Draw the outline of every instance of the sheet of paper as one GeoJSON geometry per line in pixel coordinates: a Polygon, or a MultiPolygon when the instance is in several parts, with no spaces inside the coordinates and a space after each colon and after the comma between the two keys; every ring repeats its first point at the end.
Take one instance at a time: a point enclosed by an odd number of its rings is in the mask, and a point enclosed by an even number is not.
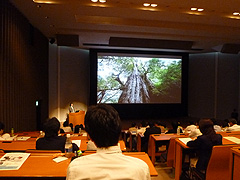
{"type": "Polygon", "coordinates": [[[72,143],[75,143],[80,149],[81,141],[82,140],[72,140],[72,143]]]}
{"type": "Polygon", "coordinates": [[[229,136],[227,137],[222,137],[233,142],[237,144],[240,144],[240,139],[236,137],[229,136]]]}
{"type": "Polygon", "coordinates": [[[0,158],[0,170],[18,170],[26,160],[29,157],[30,153],[6,153],[5,155],[0,158]]]}
{"type": "Polygon", "coordinates": [[[179,140],[185,144],[188,144],[186,143],[192,140],[193,139],[189,138],[179,138],[179,140]]]}
{"type": "Polygon", "coordinates": [[[59,163],[59,162],[69,159],[66,157],[60,156],[58,157],[53,159],[54,162],[59,163]]]}
{"type": "Polygon", "coordinates": [[[29,139],[30,138],[32,137],[22,136],[20,136],[15,139],[18,141],[25,141],[29,139]]]}

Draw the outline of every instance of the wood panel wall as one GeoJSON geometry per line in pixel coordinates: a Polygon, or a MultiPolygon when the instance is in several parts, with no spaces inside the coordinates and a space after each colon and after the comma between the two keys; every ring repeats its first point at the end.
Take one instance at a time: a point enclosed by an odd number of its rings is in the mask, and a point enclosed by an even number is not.
{"type": "Polygon", "coordinates": [[[48,117],[48,39],[28,22],[28,21],[8,0],[0,1],[0,32],[1,36],[0,41],[0,105],[0,119],[5,125],[5,131],[9,131],[13,127],[15,131],[28,131],[37,129],[36,100],[40,100],[41,105],[39,116],[41,121],[48,117]]]}

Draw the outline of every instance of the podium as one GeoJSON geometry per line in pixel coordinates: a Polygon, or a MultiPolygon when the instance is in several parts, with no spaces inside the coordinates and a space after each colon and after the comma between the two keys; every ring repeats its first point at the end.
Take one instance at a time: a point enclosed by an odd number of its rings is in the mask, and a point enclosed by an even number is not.
{"type": "Polygon", "coordinates": [[[69,113],[69,124],[72,123],[74,128],[76,125],[80,125],[80,124],[84,125],[85,111],[78,111],[80,112],[73,113],[69,113]]]}

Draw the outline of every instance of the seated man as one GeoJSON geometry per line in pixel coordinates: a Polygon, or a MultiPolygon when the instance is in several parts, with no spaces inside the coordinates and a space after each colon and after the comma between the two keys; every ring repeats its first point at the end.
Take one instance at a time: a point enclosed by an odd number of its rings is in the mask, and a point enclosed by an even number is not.
{"type": "Polygon", "coordinates": [[[5,133],[4,135],[4,130],[5,126],[4,123],[0,122],[0,140],[8,140],[10,138],[10,134],[9,133],[5,133]]]}
{"type": "MultiPolygon", "coordinates": [[[[151,122],[149,122],[149,128],[146,128],[146,130],[144,134],[144,137],[142,139],[142,151],[147,152],[148,152],[148,148],[149,136],[152,134],[161,134],[161,130],[160,128],[155,126],[155,123],[151,122]]],[[[157,143],[156,147],[156,151],[160,145],[161,147],[161,144],[159,143],[157,143]]]]}
{"type": "MultiPolygon", "coordinates": [[[[45,136],[43,138],[39,138],[36,142],[36,149],[39,150],[61,150],[64,154],[65,150],[66,136],[58,136],[60,129],[60,124],[59,120],[55,117],[52,118],[47,120],[46,120],[43,125],[43,131],[45,132],[45,136]]],[[[73,143],[73,152],[78,150],[79,149],[77,145],[73,143]]]]}
{"type": "Polygon", "coordinates": [[[96,106],[89,107],[89,108],[85,116],[85,129],[91,139],[97,147],[96,153],[77,158],[72,161],[69,166],[67,172],[67,180],[72,180],[79,179],[77,180],[86,179],[90,180],[93,179],[111,180],[118,179],[146,180],[150,180],[150,174],[148,166],[145,162],[137,158],[132,157],[123,155],[118,145],[119,138],[121,133],[121,121],[117,112],[113,107],[101,104],[96,106]]]}
{"type": "Polygon", "coordinates": [[[227,131],[240,131],[240,125],[237,125],[237,123],[236,119],[232,118],[230,119],[229,120],[229,126],[231,127],[227,128],[227,131]]]}

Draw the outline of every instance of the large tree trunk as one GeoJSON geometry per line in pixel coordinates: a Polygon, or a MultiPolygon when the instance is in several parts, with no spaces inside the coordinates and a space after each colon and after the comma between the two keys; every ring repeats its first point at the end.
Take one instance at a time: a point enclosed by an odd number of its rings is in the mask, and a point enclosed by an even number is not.
{"type": "Polygon", "coordinates": [[[149,102],[149,95],[148,88],[145,83],[140,74],[136,65],[134,65],[134,68],[132,73],[128,78],[126,83],[123,89],[123,91],[119,99],[119,103],[145,103],[149,102]]]}

